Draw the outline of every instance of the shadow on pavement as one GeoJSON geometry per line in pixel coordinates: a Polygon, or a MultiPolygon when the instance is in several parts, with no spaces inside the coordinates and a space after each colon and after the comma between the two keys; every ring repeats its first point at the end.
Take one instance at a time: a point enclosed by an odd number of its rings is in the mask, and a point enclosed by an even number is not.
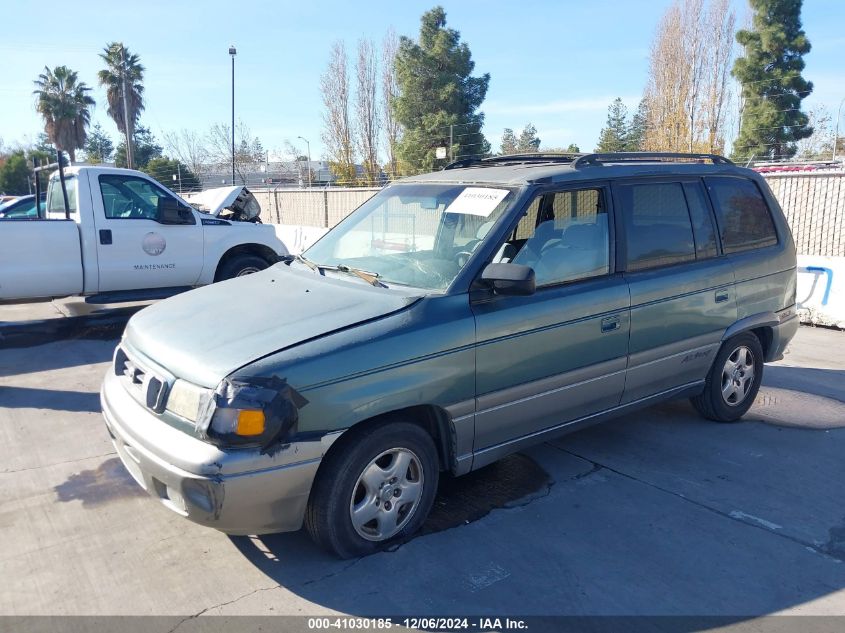
{"type": "Polygon", "coordinates": [[[0,377],[46,372],[108,362],[112,359],[114,351],[120,333],[118,332],[102,340],[92,340],[88,341],[70,340],[49,343],[35,347],[26,347],[14,349],[0,349],[0,377]]]}
{"type": "Polygon", "coordinates": [[[99,393],[82,392],[55,390],[14,386],[10,387],[0,386],[0,405],[6,408],[16,408],[49,409],[58,411],[99,413],[101,410],[99,393]]]}
{"type": "MultiPolygon", "coordinates": [[[[514,471],[495,465],[449,482],[437,497],[445,516],[434,514],[421,534],[394,548],[362,559],[340,561],[316,547],[304,532],[254,537],[231,537],[232,543],[254,565],[283,588],[321,606],[350,614],[486,614],[647,615],[680,616],[704,613],[726,618],[725,625],[823,600],[845,588],[845,516],[840,503],[845,494],[845,429],[790,428],[765,424],[751,418],[730,425],[702,420],[687,401],[674,401],[556,439],[510,462],[516,471],[535,463],[540,472],[560,473],[566,460],[585,460],[585,475],[541,484],[518,501],[476,515],[472,511],[473,502],[495,492],[514,471]]],[[[832,388],[841,371],[772,366],[766,370],[766,385],[781,380],[816,388],[830,383],[825,395],[843,400],[844,385],[832,388]]],[[[699,630],[701,622],[680,618],[672,630],[699,630]]]]}
{"type": "Polygon", "coordinates": [[[780,365],[767,365],[764,369],[764,382],[767,386],[794,390],[835,399],[845,402],[845,370],[837,369],[826,369],[780,365]]]}

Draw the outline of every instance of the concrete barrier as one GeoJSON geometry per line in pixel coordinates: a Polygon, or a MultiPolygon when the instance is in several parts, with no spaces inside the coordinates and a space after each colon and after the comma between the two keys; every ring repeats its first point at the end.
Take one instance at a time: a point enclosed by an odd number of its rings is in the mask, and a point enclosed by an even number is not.
{"type": "Polygon", "coordinates": [[[834,327],[845,329],[845,257],[834,257],[798,255],[797,299],[800,322],[834,327]]]}

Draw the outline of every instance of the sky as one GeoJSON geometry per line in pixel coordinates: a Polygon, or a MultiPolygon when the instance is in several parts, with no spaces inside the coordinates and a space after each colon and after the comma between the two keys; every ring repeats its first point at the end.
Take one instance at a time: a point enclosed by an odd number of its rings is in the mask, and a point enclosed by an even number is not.
{"type": "MultiPolygon", "coordinates": [[[[437,0],[350,1],[181,1],[175,0],[57,2],[53,0],[0,0],[0,138],[7,146],[30,141],[43,129],[32,100],[33,81],[45,66],[66,65],[77,71],[97,102],[92,118],[118,142],[117,128],[107,115],[105,93],[95,77],[102,64],[98,54],[109,41],[118,40],[140,56],[145,67],[146,109],[140,120],[160,139],[164,132],[188,128],[204,133],[215,123],[231,120],[229,44],[236,45],[235,114],[273,155],[283,156],[287,141],[306,150],[300,136],[309,140],[313,160],[322,157],[322,107],[319,84],[333,41],[344,40],[351,58],[359,38],[370,38],[379,43],[391,27],[400,35],[417,36],[420,16],[437,0]]],[[[535,124],[543,146],[566,146],[573,141],[583,150],[594,149],[610,103],[617,95],[634,111],[646,83],[649,47],[658,22],[671,0],[442,0],[449,27],[458,29],[472,52],[477,74],[490,73],[491,81],[484,106],[486,136],[497,151],[504,127],[519,131],[528,122],[535,124]]],[[[805,0],[801,18],[814,49],[807,55],[805,77],[815,83],[814,93],[804,101],[805,109],[821,103],[834,113],[845,95],[845,0],[805,0]]],[[[744,0],[732,0],[741,25],[750,13],[744,0]]]]}

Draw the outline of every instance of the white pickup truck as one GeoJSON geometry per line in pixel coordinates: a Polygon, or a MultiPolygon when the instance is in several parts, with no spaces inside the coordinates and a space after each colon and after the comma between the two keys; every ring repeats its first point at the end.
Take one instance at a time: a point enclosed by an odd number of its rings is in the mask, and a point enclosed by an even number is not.
{"type": "Polygon", "coordinates": [[[138,171],[100,166],[71,166],[64,170],[68,213],[58,173],[51,175],[47,194],[46,217],[31,219],[0,219],[0,302],[84,295],[89,302],[100,303],[159,298],[194,287],[258,271],[280,260],[288,252],[272,227],[255,222],[226,220],[197,210],[145,174],[138,171]]]}

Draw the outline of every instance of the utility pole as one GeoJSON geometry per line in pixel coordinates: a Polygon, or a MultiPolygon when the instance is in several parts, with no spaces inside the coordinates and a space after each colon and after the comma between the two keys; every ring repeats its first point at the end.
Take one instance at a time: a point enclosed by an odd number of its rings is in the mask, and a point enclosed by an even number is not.
{"type": "Polygon", "coordinates": [[[311,163],[310,142],[303,137],[299,136],[297,138],[302,140],[306,143],[307,147],[308,167],[307,166],[308,171],[307,176],[308,174],[308,188],[310,189],[312,186],[311,163]]]}
{"type": "Polygon", "coordinates": [[[232,185],[235,186],[235,82],[235,56],[237,53],[235,46],[231,45],[229,48],[229,53],[231,57],[231,132],[232,154],[232,185]]]}
{"type": "Polygon", "coordinates": [[[454,161],[453,152],[453,125],[450,124],[449,137],[449,151],[450,163],[454,161]]]}
{"type": "Polygon", "coordinates": [[[839,139],[839,124],[841,116],[842,109],[845,102],[845,97],[840,102],[837,112],[833,144],[832,158],[831,161],[832,162],[836,160],[836,156],[837,146],[839,139]]]}
{"type": "Polygon", "coordinates": [[[121,69],[122,89],[122,97],[124,118],[124,122],[126,142],[126,153],[127,165],[129,169],[133,169],[133,156],[131,139],[130,134],[130,123],[128,113],[126,90],[126,68],[125,47],[121,42],[121,51],[122,65],[121,69]]]}

